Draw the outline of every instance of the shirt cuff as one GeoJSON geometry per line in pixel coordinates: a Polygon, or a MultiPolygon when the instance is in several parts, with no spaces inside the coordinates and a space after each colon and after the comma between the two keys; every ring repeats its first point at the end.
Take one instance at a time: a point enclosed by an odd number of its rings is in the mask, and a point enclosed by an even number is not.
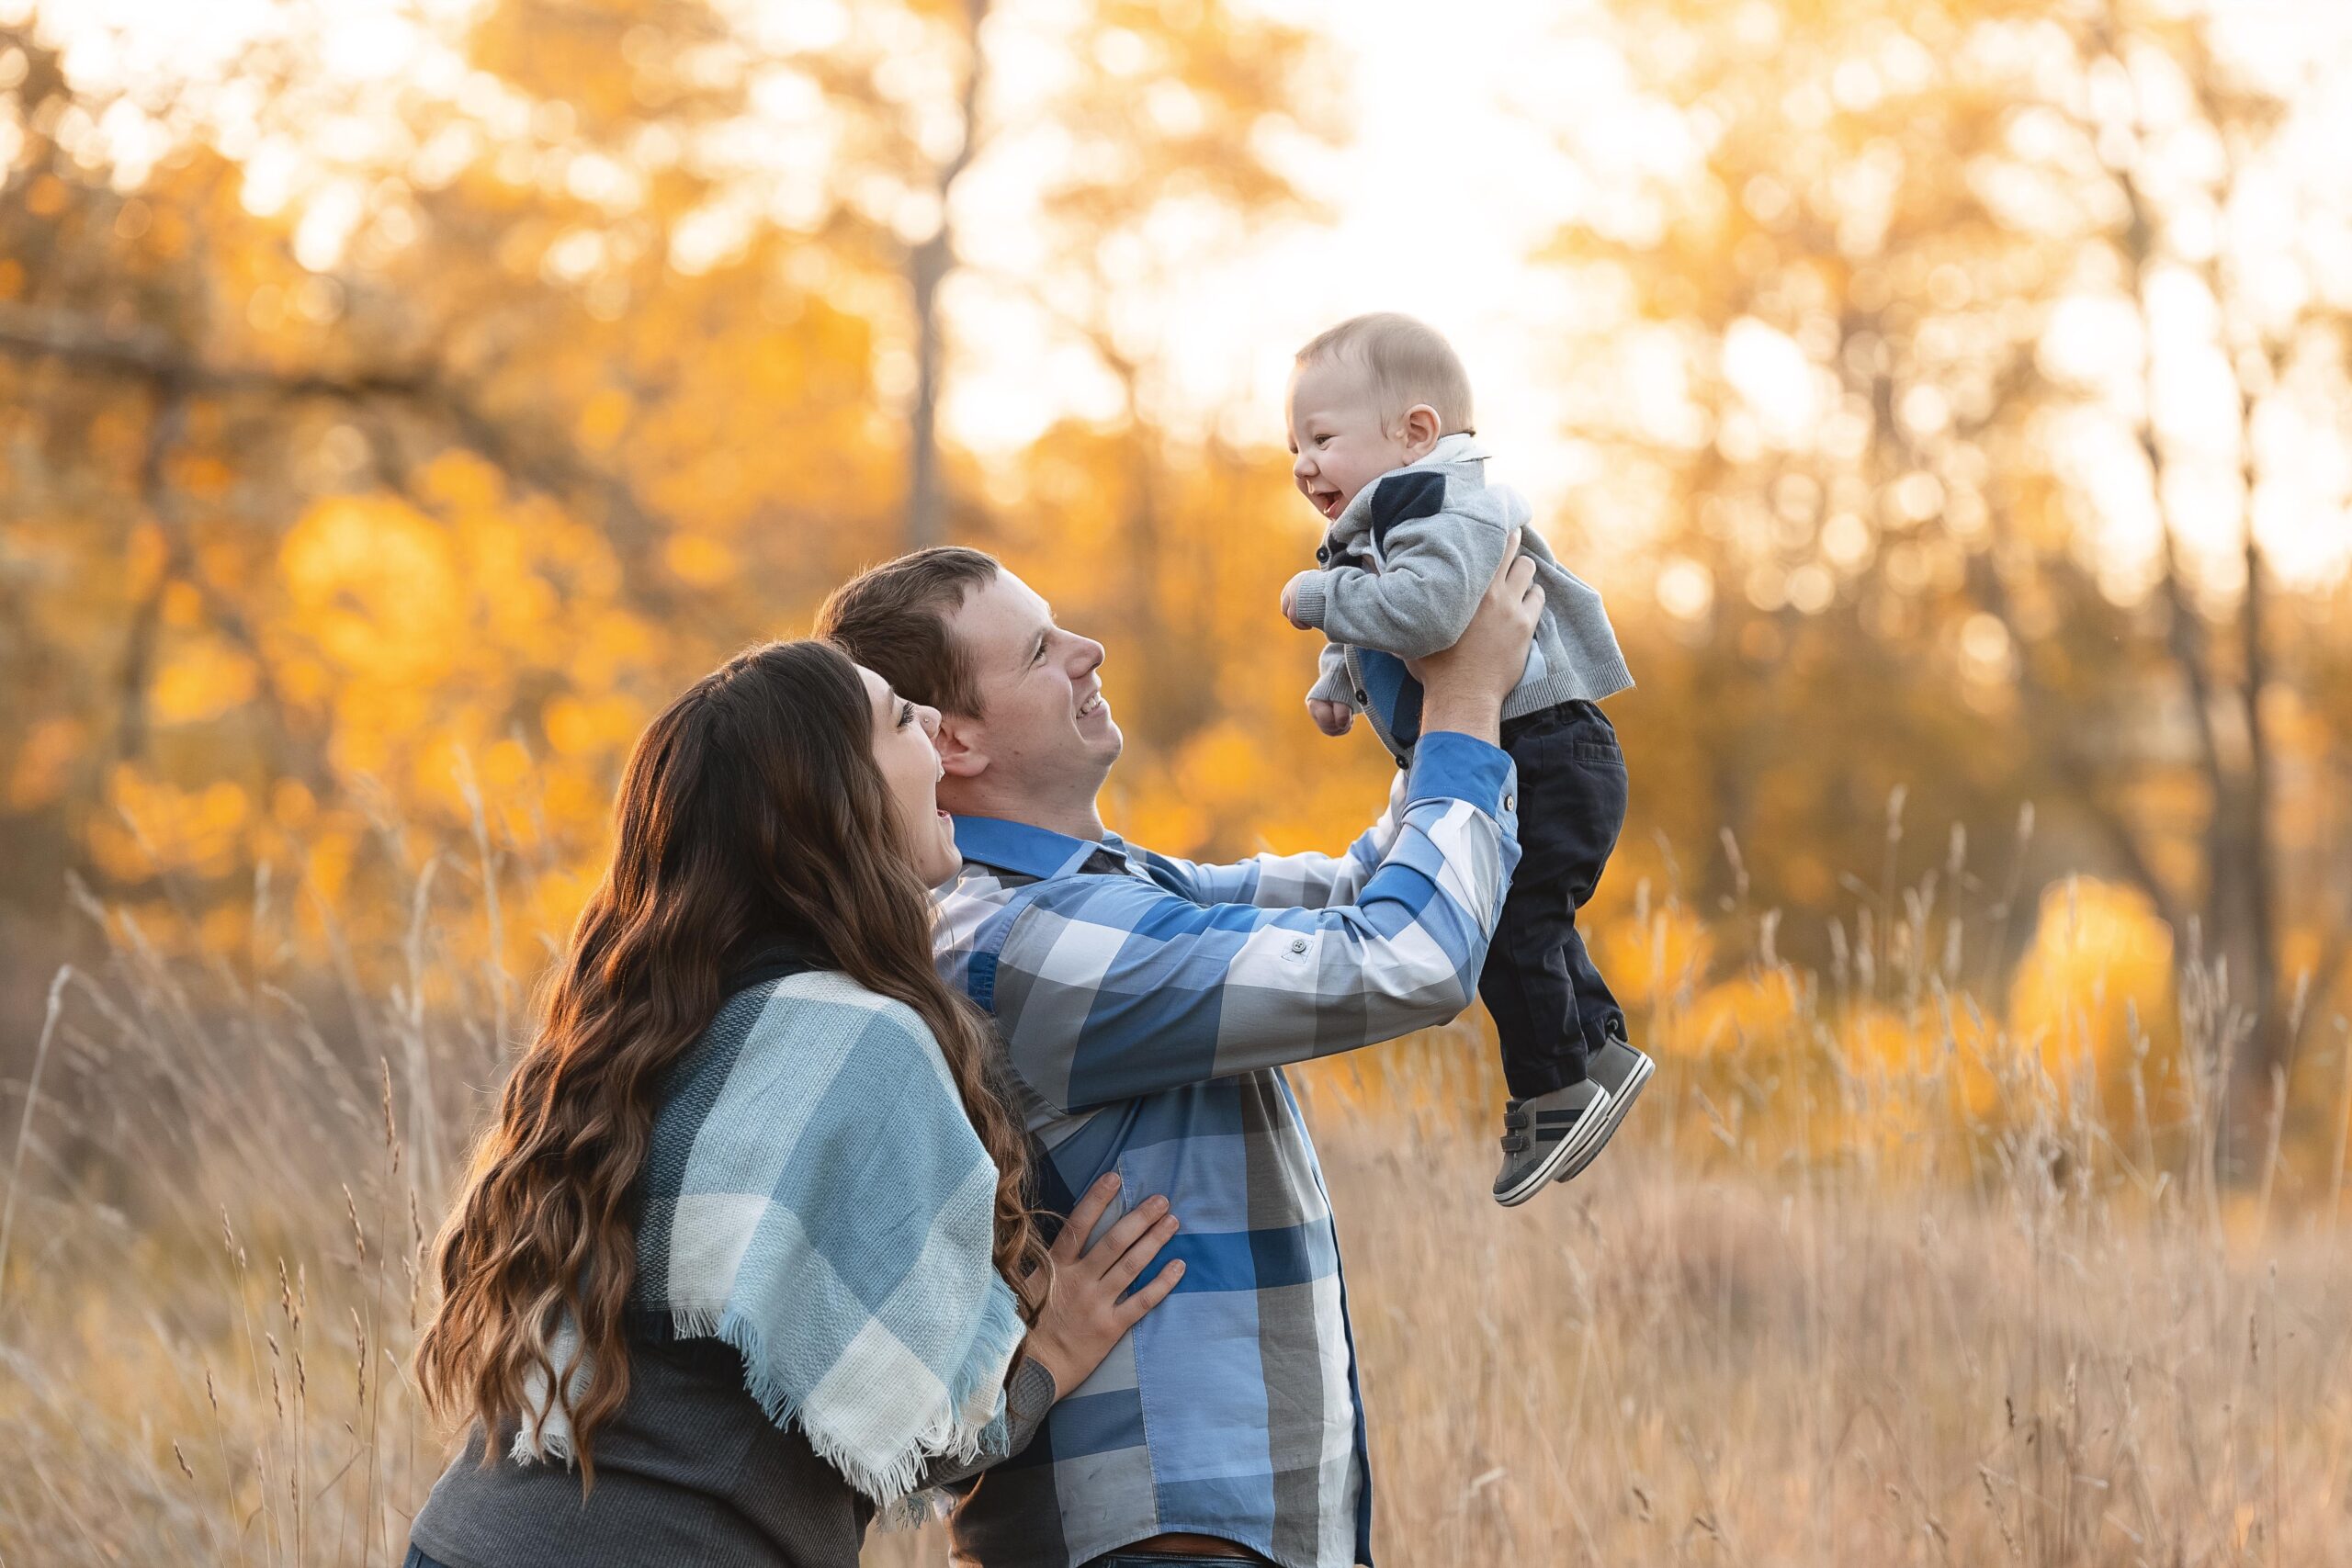
{"type": "Polygon", "coordinates": [[[1318,629],[1322,627],[1329,600],[1329,583],[1331,573],[1325,570],[1297,572],[1293,579],[1292,615],[1295,623],[1318,629]]]}
{"type": "Polygon", "coordinates": [[[1456,731],[1442,730],[1422,735],[1415,745],[1412,764],[1406,786],[1406,807],[1430,799],[1461,799],[1515,829],[1517,782],[1515,765],[1507,752],[1477,738],[1456,731]]]}
{"type": "Polygon", "coordinates": [[[1016,1365],[1006,1385],[1004,1415],[1008,1424],[1009,1448],[1006,1458],[1023,1452],[1059,1395],[1054,1378],[1044,1364],[1025,1356],[1016,1365]]]}

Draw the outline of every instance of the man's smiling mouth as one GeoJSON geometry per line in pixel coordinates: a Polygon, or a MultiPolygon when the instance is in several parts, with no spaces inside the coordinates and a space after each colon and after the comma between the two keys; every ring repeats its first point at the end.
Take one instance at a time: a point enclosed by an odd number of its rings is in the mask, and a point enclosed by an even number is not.
{"type": "Polygon", "coordinates": [[[1083,717],[1100,710],[1105,705],[1102,691],[1098,688],[1080,704],[1076,711],[1078,716],[1083,717]]]}

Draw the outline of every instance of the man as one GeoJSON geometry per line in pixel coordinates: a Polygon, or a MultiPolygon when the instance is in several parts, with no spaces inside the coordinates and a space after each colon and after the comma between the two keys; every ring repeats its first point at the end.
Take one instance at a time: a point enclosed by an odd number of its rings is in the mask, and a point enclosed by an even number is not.
{"type": "Polygon", "coordinates": [[[1542,604],[1531,561],[1510,554],[1456,648],[1420,662],[1424,734],[1381,819],[1341,857],[1305,854],[1204,866],[1138,850],[1105,830],[1094,805],[1123,743],[1098,680],[1103,648],[1057,625],[1045,601],[985,553],[952,547],[921,551],[860,575],[827,602],[818,627],[909,697],[939,709],[940,801],[952,816],[965,867],[941,897],[940,964],[997,1023],[1030,1130],[1043,1147],[1041,1201],[1061,1214],[1104,1171],[1121,1176],[1121,1206],[1163,1192],[1183,1227],[1163,1256],[1187,1260],[1184,1280],[1082,1386],[1067,1392],[1024,1455],[987,1473],[955,1511],[956,1560],[985,1568],[1081,1568],[1208,1558],[1328,1568],[1369,1562],[1370,1482],[1334,1230],[1317,1162],[1281,1066],[1448,1021],[1469,1002],[1517,856],[1514,774],[1497,741],[1502,701],[1521,675],[1542,604]]]}

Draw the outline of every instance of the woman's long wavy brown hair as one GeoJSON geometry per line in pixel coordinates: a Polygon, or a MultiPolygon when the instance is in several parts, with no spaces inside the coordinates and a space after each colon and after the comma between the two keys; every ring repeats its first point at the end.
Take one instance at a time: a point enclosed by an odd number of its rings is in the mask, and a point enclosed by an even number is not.
{"type": "Polygon", "coordinates": [[[973,1125],[998,1170],[992,1257],[1031,1319],[1047,1281],[1046,1250],[1027,1207],[1028,1150],[1022,1128],[995,1086],[983,1020],[933,969],[929,897],[913,867],[873,751],[871,703],[857,667],[831,644],[800,640],[756,647],[694,684],[648,728],[629,757],[617,805],[616,851],[545,996],[542,1023],[508,1079],[437,1247],[441,1303],[420,1344],[417,1370],[429,1407],[444,1422],[481,1421],[486,1465],[523,1411],[526,1379],[537,1369],[563,1399],[585,1485],[593,1486],[592,1439],[624,1401],[630,1383],[622,1318],[634,1282],[636,1200],[662,1076],[717,1016],[729,970],[780,942],[913,1009],[937,1039],[973,1125]],[[577,1324],[591,1378],[581,1400],[570,1400],[571,1368],[552,1364],[549,1345],[566,1313],[577,1324]]]}

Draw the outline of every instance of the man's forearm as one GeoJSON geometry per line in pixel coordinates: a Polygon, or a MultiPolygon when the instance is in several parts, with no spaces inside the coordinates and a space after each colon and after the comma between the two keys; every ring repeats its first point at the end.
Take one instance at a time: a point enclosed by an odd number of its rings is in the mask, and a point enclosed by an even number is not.
{"type": "Polygon", "coordinates": [[[1433,686],[1425,689],[1421,725],[1422,735],[1443,731],[1460,732],[1492,745],[1498,745],[1502,696],[1489,692],[1465,692],[1433,686]]]}

